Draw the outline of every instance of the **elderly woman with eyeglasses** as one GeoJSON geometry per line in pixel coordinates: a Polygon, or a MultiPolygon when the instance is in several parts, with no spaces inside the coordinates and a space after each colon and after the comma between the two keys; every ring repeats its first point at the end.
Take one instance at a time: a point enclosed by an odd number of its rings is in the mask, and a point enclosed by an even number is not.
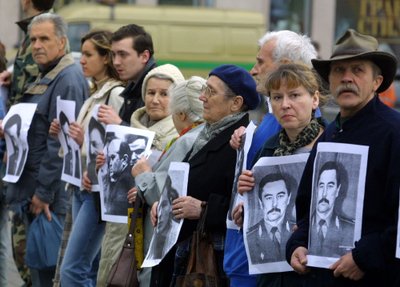
{"type": "MultiPolygon", "coordinates": [[[[199,99],[203,102],[203,117],[205,121],[205,125],[195,141],[192,148],[185,156],[183,161],[189,163],[190,167],[187,191],[187,196],[179,197],[173,201],[172,214],[176,219],[185,219],[179,234],[178,243],[172,248],[159,265],[153,268],[152,279],[152,286],[174,286],[177,276],[184,274],[187,265],[191,236],[197,225],[199,219],[207,206],[205,225],[206,231],[214,237],[214,247],[217,258],[219,280],[223,283],[226,278],[222,267],[224,238],[226,230],[225,220],[229,205],[233,182],[236,157],[236,153],[229,145],[230,136],[236,128],[248,124],[248,115],[245,111],[256,108],[260,101],[255,82],[247,71],[234,65],[222,65],[211,71],[205,88],[199,99]]],[[[157,224],[157,206],[153,204],[152,213],[152,223],[157,224]]]]}

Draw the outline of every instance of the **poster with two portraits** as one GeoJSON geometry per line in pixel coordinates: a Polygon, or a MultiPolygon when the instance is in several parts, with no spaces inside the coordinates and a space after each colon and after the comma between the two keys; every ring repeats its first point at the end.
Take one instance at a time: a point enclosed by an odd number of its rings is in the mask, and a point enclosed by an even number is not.
{"type": "Polygon", "coordinates": [[[131,207],[127,199],[128,191],[135,186],[134,178],[131,174],[131,170],[133,166],[140,157],[150,155],[150,152],[155,133],[156,132],[125,126],[111,124],[106,126],[103,152],[106,159],[105,163],[101,166],[98,172],[98,181],[100,189],[101,217],[105,221],[120,223],[128,223],[128,208],[131,207]]]}
{"type": "MultiPolygon", "coordinates": [[[[354,247],[354,241],[360,239],[368,147],[355,145],[332,143],[318,143],[314,165],[311,198],[310,217],[308,265],[323,268],[327,268],[339,258],[354,247]],[[325,225],[321,228],[314,228],[317,219],[325,218],[325,225]],[[321,250],[321,243],[327,244],[330,248],[321,250]],[[322,168],[327,166],[328,170],[324,172],[322,168]]],[[[296,154],[289,156],[260,158],[252,169],[255,180],[255,186],[252,192],[245,193],[244,200],[244,239],[249,265],[249,273],[254,274],[283,272],[293,270],[286,260],[286,243],[292,232],[296,222],[295,199],[299,183],[309,154],[296,154]]]]}

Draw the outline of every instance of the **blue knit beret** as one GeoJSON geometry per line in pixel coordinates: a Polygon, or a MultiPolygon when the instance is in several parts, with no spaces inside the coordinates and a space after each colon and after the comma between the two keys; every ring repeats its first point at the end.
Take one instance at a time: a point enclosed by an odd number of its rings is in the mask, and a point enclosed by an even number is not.
{"type": "Polygon", "coordinates": [[[256,84],[254,80],[250,74],[244,69],[240,67],[233,65],[221,65],[214,69],[209,73],[209,77],[213,75],[217,77],[223,81],[235,94],[243,97],[245,103],[250,110],[255,109],[259,105],[260,101],[260,97],[256,90],[256,84]]]}

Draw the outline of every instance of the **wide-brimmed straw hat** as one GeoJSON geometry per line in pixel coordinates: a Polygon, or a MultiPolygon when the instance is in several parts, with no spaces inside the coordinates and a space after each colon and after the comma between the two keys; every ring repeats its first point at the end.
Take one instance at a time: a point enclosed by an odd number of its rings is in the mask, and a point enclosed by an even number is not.
{"type": "Polygon", "coordinates": [[[377,90],[378,93],[386,90],[390,85],[395,77],[397,66],[397,60],[395,56],[389,53],[381,51],[378,51],[378,41],[372,36],[362,34],[352,29],[348,29],[342,37],[337,40],[332,54],[329,60],[313,59],[312,62],[313,66],[323,79],[329,82],[328,79],[330,70],[330,66],[333,61],[345,60],[362,59],[370,60],[380,68],[383,78],[383,82],[377,90]]]}

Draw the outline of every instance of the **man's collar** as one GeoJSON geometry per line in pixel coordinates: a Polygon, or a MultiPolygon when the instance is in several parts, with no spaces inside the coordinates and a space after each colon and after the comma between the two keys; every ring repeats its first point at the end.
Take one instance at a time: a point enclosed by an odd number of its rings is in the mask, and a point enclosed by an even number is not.
{"type": "Polygon", "coordinates": [[[373,109],[378,97],[376,93],[375,96],[362,108],[355,114],[351,117],[343,121],[339,112],[335,119],[335,123],[338,130],[345,130],[349,127],[353,126],[353,123],[358,121],[357,120],[367,114],[370,114],[373,109]]]}
{"type": "Polygon", "coordinates": [[[44,67],[42,65],[38,65],[39,69],[40,72],[44,75],[46,74],[57,66],[57,65],[60,61],[64,55],[62,56],[61,57],[56,59],[44,67]]]}
{"type": "Polygon", "coordinates": [[[31,17],[26,18],[16,22],[16,24],[25,32],[23,33],[27,33],[28,27],[32,20],[32,19],[38,15],[45,13],[53,13],[53,9],[49,9],[51,10],[48,10],[41,12],[38,14],[31,17]]]}

